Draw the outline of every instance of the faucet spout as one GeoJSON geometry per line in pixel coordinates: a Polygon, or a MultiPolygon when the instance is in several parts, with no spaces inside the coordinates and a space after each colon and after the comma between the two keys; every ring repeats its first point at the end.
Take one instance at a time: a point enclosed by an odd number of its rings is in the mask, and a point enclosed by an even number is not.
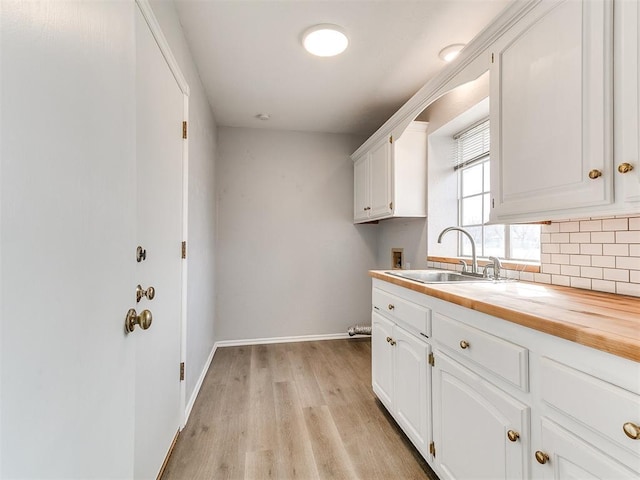
{"type": "Polygon", "coordinates": [[[475,241],[472,236],[468,231],[460,227],[452,226],[444,229],[439,235],[437,241],[438,243],[442,243],[442,239],[445,234],[451,231],[457,231],[466,235],[471,243],[472,255],[471,272],[475,274],[478,273],[478,269],[476,251],[476,245],[475,241]]]}

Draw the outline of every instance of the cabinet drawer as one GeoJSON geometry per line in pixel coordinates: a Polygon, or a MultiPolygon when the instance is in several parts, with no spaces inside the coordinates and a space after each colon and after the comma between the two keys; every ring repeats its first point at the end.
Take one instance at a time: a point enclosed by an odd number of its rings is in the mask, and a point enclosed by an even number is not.
{"type": "Polygon", "coordinates": [[[423,306],[419,305],[377,288],[373,288],[372,295],[373,309],[388,316],[398,323],[412,331],[426,337],[431,337],[431,310],[423,306]]]}
{"type": "Polygon", "coordinates": [[[496,375],[524,391],[528,391],[528,350],[525,348],[437,313],[434,315],[433,330],[433,338],[443,345],[457,352],[460,356],[475,362],[496,375]]]}
{"type": "Polygon", "coordinates": [[[633,440],[626,435],[623,427],[627,422],[640,426],[640,395],[621,388],[596,377],[557,362],[543,356],[541,360],[541,398],[544,402],[602,435],[624,448],[640,456],[640,439],[633,440]]]}

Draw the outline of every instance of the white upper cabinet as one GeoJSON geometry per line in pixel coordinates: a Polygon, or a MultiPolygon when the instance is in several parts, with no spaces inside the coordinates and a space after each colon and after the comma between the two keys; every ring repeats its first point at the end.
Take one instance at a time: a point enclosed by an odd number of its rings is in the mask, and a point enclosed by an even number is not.
{"type": "Polygon", "coordinates": [[[613,38],[613,6],[611,1],[602,0],[570,1],[542,1],[498,40],[491,49],[491,161],[492,221],[513,222],[565,217],[567,213],[581,208],[608,205],[613,202],[612,92],[613,38]]]}
{"type": "Polygon", "coordinates": [[[395,139],[391,135],[381,138],[368,149],[360,150],[353,154],[354,164],[354,223],[360,223],[395,217],[426,217],[426,166],[427,144],[426,132],[427,124],[423,122],[412,122],[399,139],[395,139]]]}
{"type": "Polygon", "coordinates": [[[620,212],[637,213],[640,209],[640,84],[638,64],[640,64],[640,6],[637,0],[621,0],[615,3],[615,31],[614,44],[615,48],[614,79],[614,118],[615,134],[614,138],[615,170],[615,198],[620,212]]]}

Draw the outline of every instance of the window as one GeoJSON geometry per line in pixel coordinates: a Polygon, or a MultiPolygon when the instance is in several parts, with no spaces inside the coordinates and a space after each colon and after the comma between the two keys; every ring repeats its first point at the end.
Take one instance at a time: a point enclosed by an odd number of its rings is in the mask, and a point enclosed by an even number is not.
{"type": "MultiPolygon", "coordinates": [[[[496,256],[504,259],[534,261],[540,261],[540,225],[489,225],[490,201],[490,151],[489,122],[487,118],[454,136],[455,145],[454,168],[458,175],[458,224],[470,232],[476,242],[478,257],[496,256]]],[[[459,247],[459,256],[471,256],[471,244],[465,237],[461,235],[462,241],[459,247]]]]}

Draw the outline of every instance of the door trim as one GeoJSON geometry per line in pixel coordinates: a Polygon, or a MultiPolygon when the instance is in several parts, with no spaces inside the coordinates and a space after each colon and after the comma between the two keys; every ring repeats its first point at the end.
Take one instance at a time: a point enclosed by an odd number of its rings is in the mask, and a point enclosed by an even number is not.
{"type": "Polygon", "coordinates": [[[159,23],[148,0],[135,0],[145,20],[149,27],[154,38],[181,90],[186,96],[190,96],[190,88],[178,64],[162,31],[159,23]]]}

